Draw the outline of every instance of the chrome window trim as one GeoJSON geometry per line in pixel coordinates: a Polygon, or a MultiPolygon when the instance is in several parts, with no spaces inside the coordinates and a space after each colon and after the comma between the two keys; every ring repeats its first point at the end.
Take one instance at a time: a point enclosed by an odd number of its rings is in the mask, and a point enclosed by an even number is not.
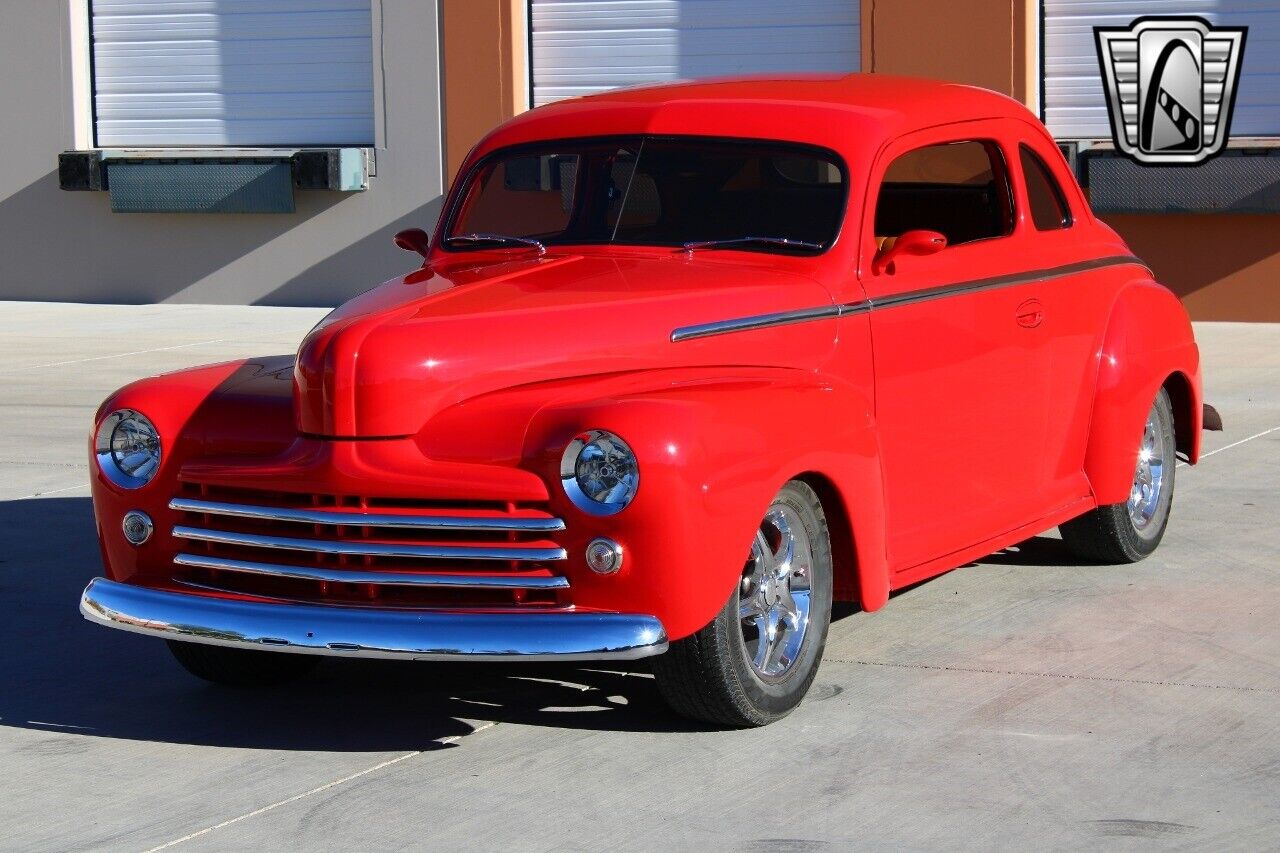
{"type": "Polygon", "coordinates": [[[210,556],[178,553],[173,560],[176,565],[283,578],[344,583],[363,583],[392,586],[513,590],[526,589],[564,589],[570,586],[568,579],[560,576],[519,574],[496,575],[411,573],[402,571],[339,569],[282,565],[230,559],[210,556]]]}
{"type": "Polygon", "coordinates": [[[301,539],[196,528],[179,525],[172,529],[175,538],[247,547],[320,553],[335,555],[436,559],[529,561],[536,562],[565,560],[568,556],[563,548],[519,546],[509,547],[496,547],[482,544],[453,546],[301,539]]]}
{"type": "Polygon", "coordinates": [[[353,512],[325,509],[297,509],[235,504],[186,498],[172,498],[168,507],[173,510],[223,516],[294,523],[456,531],[516,531],[551,532],[565,530],[564,520],[555,517],[531,518],[468,516],[438,516],[353,512]]]}
{"type": "Polygon", "coordinates": [[[996,289],[1049,280],[1107,267],[1130,264],[1147,267],[1140,259],[1128,254],[1094,259],[1030,272],[990,277],[925,289],[874,299],[861,300],[847,303],[730,319],[676,328],[670,338],[673,343],[716,335],[839,317],[933,300],[973,292],[996,289]]]}

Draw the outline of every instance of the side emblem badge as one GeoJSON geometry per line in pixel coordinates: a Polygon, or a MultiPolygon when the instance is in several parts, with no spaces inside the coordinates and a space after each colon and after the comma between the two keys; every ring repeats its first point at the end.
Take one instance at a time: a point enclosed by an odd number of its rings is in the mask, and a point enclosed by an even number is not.
{"type": "Polygon", "coordinates": [[[1220,153],[1228,140],[1247,27],[1214,27],[1202,18],[1142,17],[1126,28],[1095,27],[1094,31],[1114,142],[1117,148],[1140,163],[1150,165],[1196,165],[1220,153]]]}

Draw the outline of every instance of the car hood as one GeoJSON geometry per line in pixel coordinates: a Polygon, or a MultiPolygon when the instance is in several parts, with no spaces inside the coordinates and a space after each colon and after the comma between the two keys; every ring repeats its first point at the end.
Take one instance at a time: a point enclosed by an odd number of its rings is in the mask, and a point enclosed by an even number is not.
{"type": "Polygon", "coordinates": [[[711,337],[673,343],[670,335],[677,327],[831,304],[831,295],[814,279],[792,272],[675,252],[653,256],[553,254],[532,258],[490,260],[464,259],[421,269],[373,289],[331,312],[301,343],[294,372],[294,408],[301,433],[334,437],[385,437],[417,434],[435,412],[475,396],[510,387],[577,376],[711,364],[790,366],[814,369],[834,345],[834,325],[777,335],[778,329],[711,337]]]}

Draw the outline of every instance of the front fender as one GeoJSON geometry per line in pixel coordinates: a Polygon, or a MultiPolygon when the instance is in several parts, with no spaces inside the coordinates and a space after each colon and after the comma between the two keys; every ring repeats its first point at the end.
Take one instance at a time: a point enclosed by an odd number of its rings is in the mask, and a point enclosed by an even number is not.
{"type": "Polygon", "coordinates": [[[1184,401],[1187,410],[1174,413],[1188,433],[1177,437],[1192,463],[1198,459],[1202,418],[1199,354],[1186,311],[1172,292],[1148,278],[1136,280],[1122,288],[1112,307],[1099,351],[1099,365],[1084,469],[1099,506],[1127,501],[1132,483],[1136,454],[1147,415],[1158,390],[1174,377],[1185,386],[1189,399],[1184,401]]]}
{"type": "Polygon", "coordinates": [[[288,444],[293,436],[290,403],[290,383],[275,376],[287,367],[287,357],[270,357],[262,359],[241,360],[198,367],[135,381],[111,394],[98,408],[88,435],[91,492],[104,562],[112,579],[131,581],[150,566],[153,578],[164,577],[169,570],[157,536],[141,548],[129,545],[120,534],[119,521],[128,509],[141,509],[165,529],[171,513],[167,508],[179,471],[188,459],[206,453],[213,442],[223,450],[254,453],[288,444]],[[139,410],[152,422],[161,436],[161,464],[151,482],[131,491],[117,486],[103,475],[95,458],[95,434],[102,419],[111,412],[123,408],[139,410]]]}
{"type": "Polygon", "coordinates": [[[553,510],[566,521],[565,545],[569,552],[576,605],[651,613],[660,617],[672,640],[694,633],[713,619],[737,585],[757,526],[781,484],[803,473],[823,480],[851,523],[857,556],[859,595],[866,610],[879,608],[888,596],[888,576],[884,558],[884,512],[878,451],[869,401],[858,390],[813,373],[789,370],[724,371],[687,375],[643,389],[633,387],[579,401],[561,401],[547,405],[534,414],[525,436],[526,458],[551,484],[553,510]],[[622,436],[639,456],[640,484],[633,504],[612,517],[597,517],[579,511],[556,484],[562,451],[576,433],[589,428],[605,429],[622,436]],[[616,575],[598,576],[586,569],[582,552],[595,536],[610,536],[624,547],[624,566],[616,575]]]}

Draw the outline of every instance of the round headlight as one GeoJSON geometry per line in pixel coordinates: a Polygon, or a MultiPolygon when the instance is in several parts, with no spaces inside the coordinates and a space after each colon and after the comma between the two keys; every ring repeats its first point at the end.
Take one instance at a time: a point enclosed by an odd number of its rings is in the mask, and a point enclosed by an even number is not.
{"type": "Polygon", "coordinates": [[[100,424],[95,439],[95,454],[101,469],[110,481],[126,490],[138,488],[150,482],[159,468],[161,457],[160,437],[154,425],[141,413],[128,409],[111,412],[100,424]]]}
{"type": "Polygon", "coordinates": [[[569,498],[580,510],[595,515],[610,515],[621,511],[633,500],[638,488],[639,475],[637,460],[631,449],[620,437],[603,430],[590,430],[577,435],[565,449],[561,462],[562,487],[569,498]]]}

